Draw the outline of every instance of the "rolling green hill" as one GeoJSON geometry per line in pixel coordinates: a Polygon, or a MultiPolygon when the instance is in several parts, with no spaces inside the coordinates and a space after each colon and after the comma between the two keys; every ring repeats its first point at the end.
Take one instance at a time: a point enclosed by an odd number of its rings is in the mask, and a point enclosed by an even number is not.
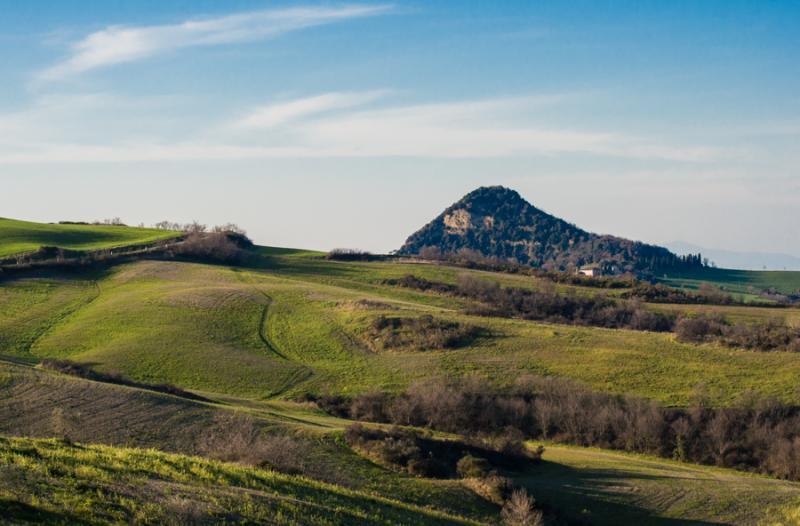
{"type": "MultiPolygon", "coordinates": [[[[421,380],[480,375],[504,387],[529,374],[570,378],[602,391],[653,399],[672,406],[688,406],[701,383],[712,405],[729,405],[749,390],[799,404],[800,353],[756,352],[710,344],[679,343],[673,334],[548,323],[477,315],[474,299],[395,286],[388,281],[409,275],[453,285],[466,276],[524,289],[546,288],[588,297],[623,294],[626,290],[551,283],[543,278],[408,261],[340,262],[313,251],[258,247],[238,266],[157,259],[87,269],[30,271],[0,280],[0,436],[59,437],[117,447],[155,448],[162,452],[13,439],[0,440],[0,508],[20,520],[70,523],[161,522],[174,513],[209,514],[218,522],[224,508],[241,520],[312,524],[496,523],[498,509],[458,480],[433,480],[392,471],[349,448],[343,438],[348,421],[325,414],[306,400],[308,396],[357,394],[378,389],[396,393],[421,380]],[[230,422],[242,415],[266,433],[300,438],[310,467],[301,477],[164,453],[213,457],[206,440],[242,426],[230,422]],[[413,342],[395,346],[379,344],[374,326],[382,318],[434,320],[434,327],[473,327],[473,336],[451,349],[413,342]],[[212,400],[194,401],[149,390],[79,379],[32,367],[45,358],[71,360],[105,373],[116,373],[145,384],[169,383],[212,400]],[[51,487],[30,499],[31,487],[51,487]],[[34,475],[19,479],[22,467],[34,475]]],[[[556,517],[618,525],[620,517],[635,524],[764,524],[765,519],[797,514],[800,486],[762,477],[604,451],[548,445],[544,462],[527,472],[510,474],[556,517]]],[[[736,321],[800,323],[800,309],[739,306],[650,304],[647,310],[683,313],[720,313],[736,321]]]]}
{"type": "MultiPolygon", "coordinates": [[[[466,315],[458,309],[467,300],[384,285],[384,279],[411,274],[452,283],[465,272],[519,286],[538,287],[534,278],[486,273],[436,265],[395,263],[339,263],[297,253],[280,254],[272,251],[258,267],[240,268],[161,261],[143,261],[119,266],[106,273],[16,279],[0,286],[0,353],[31,362],[46,358],[65,358],[93,364],[100,370],[120,372],[132,378],[152,383],[166,382],[198,391],[259,399],[276,396],[289,397],[328,390],[349,394],[375,388],[402,389],[417,379],[449,375],[482,374],[506,383],[529,373],[570,377],[603,390],[646,396],[671,405],[687,405],[697,385],[704,382],[716,403],[731,403],[746,389],[796,402],[795,380],[800,372],[800,355],[778,352],[770,353],[748,352],[712,344],[680,344],[669,334],[560,325],[466,315]],[[418,316],[426,314],[483,328],[483,335],[465,347],[453,350],[392,350],[376,352],[370,347],[365,329],[380,315],[418,316]]],[[[795,321],[795,309],[716,307],[720,310],[761,320],[782,316],[795,321]]]]}
{"type": "Polygon", "coordinates": [[[68,445],[58,441],[0,438],[0,517],[17,524],[37,523],[74,525],[106,523],[167,524],[182,525],[211,520],[217,523],[236,523],[290,525],[449,525],[482,523],[386,498],[264,469],[249,468],[149,450],[121,449],[106,446],[68,445]]]}
{"type": "MultiPolygon", "coordinates": [[[[161,449],[196,455],[205,453],[198,445],[207,430],[220,433],[218,416],[235,410],[249,414],[273,433],[297,433],[306,439],[303,457],[321,465],[321,472],[337,474],[333,483],[277,473],[270,470],[221,463],[197,457],[165,454],[151,449],[127,449],[50,440],[0,438],[0,512],[6,520],[70,524],[128,522],[133,518],[144,524],[160,524],[175,514],[183,520],[222,520],[223,509],[239,520],[295,524],[407,524],[494,524],[498,510],[455,480],[433,480],[400,474],[369,461],[343,446],[339,437],[348,421],[329,417],[298,403],[246,401],[228,397],[222,404],[206,404],[130,388],[88,381],[17,365],[0,363],[0,435],[53,436],[70,435],[73,440],[161,449]]],[[[537,502],[564,521],[588,521],[599,526],[620,524],[663,525],[696,524],[789,525],[800,509],[800,485],[721,469],[695,466],[638,455],[546,444],[544,462],[512,477],[536,496],[537,502]]]]}
{"type": "Polygon", "coordinates": [[[34,251],[43,246],[52,246],[72,250],[90,251],[124,246],[145,244],[178,236],[176,232],[123,226],[101,225],[46,224],[0,218],[0,258],[34,251]]]}

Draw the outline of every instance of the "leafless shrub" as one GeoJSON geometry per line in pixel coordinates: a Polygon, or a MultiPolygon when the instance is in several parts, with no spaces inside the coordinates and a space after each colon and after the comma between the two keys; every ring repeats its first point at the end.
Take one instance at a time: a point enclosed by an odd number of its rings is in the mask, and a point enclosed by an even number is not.
{"type": "Polygon", "coordinates": [[[214,226],[211,231],[214,233],[230,233],[237,234],[242,236],[246,236],[247,232],[236,224],[232,223],[224,223],[226,224],[218,225],[214,226]]]}
{"type": "Polygon", "coordinates": [[[405,392],[393,395],[372,392],[347,402],[343,397],[338,403],[339,415],[396,424],[423,427],[470,436],[465,445],[483,450],[479,455],[497,465],[504,458],[520,458],[523,454],[527,463],[541,459],[542,450],[530,451],[524,444],[524,439],[539,438],[560,442],[645,453],[705,464],[714,464],[795,479],[800,477],[800,470],[786,463],[800,461],[800,408],[750,394],[731,407],[714,408],[701,396],[687,409],[666,408],[651,400],[633,397],[622,397],[594,391],[566,379],[527,377],[512,388],[502,390],[478,378],[446,381],[432,380],[412,384],[405,392]]]}
{"type": "Polygon", "coordinates": [[[212,423],[198,439],[198,449],[205,456],[227,462],[236,462],[248,465],[257,465],[263,462],[265,457],[262,431],[251,416],[240,413],[226,413],[221,412],[215,415],[212,423]]]}
{"type": "Polygon", "coordinates": [[[309,452],[309,446],[299,439],[285,435],[271,435],[262,438],[258,448],[261,460],[260,465],[269,467],[278,471],[289,474],[299,474],[308,475],[312,468],[308,458],[309,452]]]}
{"type": "Polygon", "coordinates": [[[415,350],[448,349],[458,347],[467,343],[476,337],[479,331],[476,327],[453,321],[437,319],[429,315],[418,317],[394,317],[380,316],[374,319],[370,327],[368,335],[371,344],[380,350],[391,349],[409,348],[415,350]]]}
{"type": "Polygon", "coordinates": [[[535,509],[535,501],[525,490],[517,489],[506,502],[501,511],[501,515],[506,526],[544,526],[544,520],[542,512],[535,509]]]}
{"type": "Polygon", "coordinates": [[[200,233],[193,233],[188,236],[184,242],[178,245],[175,249],[175,254],[179,256],[224,263],[235,263],[239,261],[243,254],[241,248],[225,234],[221,233],[204,234],[200,233]]]}
{"type": "Polygon", "coordinates": [[[211,522],[209,505],[192,499],[181,497],[177,495],[171,495],[163,504],[163,524],[166,526],[198,526],[210,524],[211,522]]]}

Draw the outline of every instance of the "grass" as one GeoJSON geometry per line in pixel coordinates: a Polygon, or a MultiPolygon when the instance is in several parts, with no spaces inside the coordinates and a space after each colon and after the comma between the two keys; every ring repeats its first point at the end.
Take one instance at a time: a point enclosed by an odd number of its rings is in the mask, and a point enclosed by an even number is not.
{"type": "Polygon", "coordinates": [[[800,291],[800,272],[794,271],[752,271],[709,268],[687,272],[671,273],[663,276],[660,280],[668,285],[693,289],[697,289],[704,283],[710,283],[719,287],[728,292],[741,295],[750,296],[760,291],[773,289],[784,294],[793,294],[800,291]]]}
{"type": "Polygon", "coordinates": [[[454,481],[429,480],[403,476],[375,465],[352,452],[340,437],[349,422],[331,417],[308,405],[285,402],[257,402],[228,397],[215,404],[201,403],[145,390],[91,381],[15,364],[0,363],[0,435],[35,437],[67,437],[74,442],[89,442],[120,447],[152,448],[180,454],[215,456],[206,446],[215,437],[227,437],[235,441],[238,435],[233,427],[245,424],[232,416],[246,414],[267,433],[290,434],[304,439],[303,454],[306,462],[318,466],[315,472],[333,473],[338,485],[385,498],[390,498],[481,521],[496,515],[496,509],[454,481]]]}
{"type": "Polygon", "coordinates": [[[129,245],[145,244],[178,236],[176,232],[134,227],[105,225],[73,225],[45,224],[0,218],[0,258],[34,251],[43,246],[54,246],[66,249],[86,251],[112,248],[129,245]]]}
{"type": "Polygon", "coordinates": [[[597,526],[625,524],[666,526],[688,524],[725,524],[748,525],[775,524],[794,525],[791,516],[800,510],[800,484],[733,472],[727,470],[683,464],[639,455],[612,452],[596,449],[547,445],[545,461],[532,472],[516,479],[534,495],[540,504],[567,511],[568,519],[583,520],[597,526]]]}
{"type": "Polygon", "coordinates": [[[4,520],[17,523],[80,524],[116,523],[157,524],[188,524],[204,518],[218,523],[266,523],[280,525],[397,525],[418,524],[435,525],[480,524],[478,522],[375,495],[263,469],[243,467],[196,458],[147,450],[127,449],[93,445],[71,445],[55,440],[0,438],[0,511],[4,520]]]}
{"type": "MultiPolygon", "coordinates": [[[[251,401],[226,396],[216,406],[126,387],[98,383],[18,365],[0,365],[0,403],[0,434],[44,436],[62,435],[65,420],[74,422],[68,434],[79,442],[85,440],[141,448],[157,447],[190,454],[197,452],[195,439],[215,423],[215,414],[233,409],[246,412],[275,432],[293,432],[311,438],[305,457],[340,476],[336,485],[260,469],[220,463],[190,456],[164,454],[152,450],[65,444],[56,440],[0,439],[0,511],[6,519],[57,524],[120,523],[135,520],[145,524],[161,524],[172,514],[188,522],[186,514],[208,514],[221,523],[223,511],[242,521],[275,523],[330,524],[437,524],[494,523],[498,510],[455,481],[414,478],[384,468],[346,448],[341,437],[347,421],[327,416],[311,406],[283,401],[251,401]]],[[[724,524],[795,524],[787,520],[800,504],[800,485],[732,471],[684,464],[645,456],[547,444],[544,462],[515,477],[547,509],[556,511],[562,519],[587,519],[594,525],[637,524],[647,525],[724,524]]]]}
{"type": "MultiPolygon", "coordinates": [[[[46,358],[72,359],[146,383],[169,383],[213,397],[223,395],[252,399],[290,398],[308,393],[355,393],[378,388],[398,391],[418,379],[455,375],[480,374],[505,383],[527,373],[566,376],[607,391],[645,396],[673,406],[686,405],[700,383],[717,404],[731,403],[746,389],[800,403],[795,380],[800,371],[800,355],[789,353],[759,353],[712,345],[681,344],[672,335],[558,325],[462,315],[465,300],[384,285],[383,280],[411,273],[437,281],[455,282],[465,270],[436,265],[393,263],[343,263],[321,260],[314,253],[272,250],[261,267],[241,268],[148,260],[119,266],[107,274],[13,280],[0,287],[0,335],[0,354],[31,362],[46,358]],[[481,336],[460,349],[414,351],[402,349],[377,351],[366,339],[368,326],[378,315],[415,317],[424,314],[480,328],[481,336]]],[[[689,311],[711,308],[742,319],[755,320],[780,317],[797,324],[799,310],[750,307],[651,306],[655,309],[689,311]]],[[[530,277],[473,272],[515,286],[539,287],[538,281],[530,277]]]]}
{"type": "MultiPolygon", "coordinates": [[[[341,439],[347,422],[292,400],[309,393],[349,394],[378,389],[401,390],[416,380],[478,374],[505,385],[528,373],[568,377],[609,392],[645,396],[673,406],[687,406],[699,383],[715,404],[729,404],[749,389],[799,404],[800,354],[751,352],[712,345],[681,344],[672,335],[552,324],[464,315],[468,300],[385,285],[385,280],[411,274],[433,281],[454,283],[465,273],[513,287],[536,288],[544,285],[538,278],[407,262],[336,262],[323,259],[318,252],[260,247],[258,256],[242,267],[163,261],[128,262],[104,272],[40,273],[0,283],[0,435],[47,437],[67,435],[75,441],[103,443],[104,447],[25,439],[0,439],[0,515],[22,522],[85,524],[134,522],[160,524],[175,516],[188,523],[195,514],[210,514],[213,519],[292,524],[458,524],[495,522],[498,510],[456,481],[423,480],[387,470],[350,450],[341,439]],[[218,430],[233,411],[246,414],[271,433],[289,433],[308,439],[307,457],[341,478],[336,484],[200,459],[204,434],[218,430]],[[477,337],[456,349],[383,348],[369,343],[369,326],[379,316],[414,318],[425,315],[480,329],[477,337]],[[200,403],[140,389],[88,381],[29,367],[44,358],[70,359],[147,383],[171,383],[211,398],[215,403],[200,403]]],[[[789,524],[798,511],[800,486],[764,478],[630,455],[549,445],[544,464],[519,477],[541,504],[594,524],[761,524],[789,524]]],[[[144,240],[62,236],[57,244],[41,232],[71,228],[0,220],[0,254],[26,242],[86,249],[144,240]]],[[[800,310],[756,307],[648,305],[651,309],[678,313],[718,312],[738,322],[774,319],[800,325],[800,310]]],[[[766,273],[741,277],[718,273],[709,276],[741,288],[732,292],[747,294],[778,276],[782,287],[792,288],[795,277],[766,273]]],[[[576,294],[618,294],[623,291],[558,286],[576,294]]],[[[124,231],[115,227],[88,227],[102,233],[124,231]]]]}

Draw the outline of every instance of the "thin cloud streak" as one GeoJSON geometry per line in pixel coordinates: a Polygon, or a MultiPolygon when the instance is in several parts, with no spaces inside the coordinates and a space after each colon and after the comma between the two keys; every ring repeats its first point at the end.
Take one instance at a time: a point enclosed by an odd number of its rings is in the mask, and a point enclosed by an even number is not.
{"type": "MultiPolygon", "coordinates": [[[[246,116],[227,124],[206,126],[194,136],[177,141],[153,135],[146,139],[146,130],[129,133],[147,114],[145,105],[129,117],[130,126],[120,121],[116,133],[91,134],[91,122],[81,139],[75,139],[75,130],[65,123],[85,120],[82,116],[99,114],[95,104],[105,112],[111,111],[111,105],[132,105],[131,101],[109,99],[101,95],[81,98],[81,111],[57,118],[72,99],[55,99],[59,104],[43,104],[35,111],[5,118],[0,114],[0,129],[5,129],[0,144],[0,164],[17,164],[72,162],[105,162],[314,158],[415,157],[420,158],[463,159],[557,156],[574,154],[636,159],[690,162],[705,162],[719,158],[721,153],[714,148],[677,146],[612,132],[565,129],[541,120],[538,110],[567,100],[569,96],[550,95],[372,108],[367,106],[387,95],[388,91],[333,92],[255,108],[242,114],[246,116]],[[42,130],[41,138],[37,141],[37,128],[42,130]],[[52,107],[53,118],[49,118],[47,109],[52,107]]],[[[152,129],[158,129],[159,106],[152,106],[152,129]]]]}
{"type": "Polygon", "coordinates": [[[251,111],[244,117],[234,123],[233,128],[254,129],[272,128],[292,122],[300,119],[334,110],[351,108],[361,106],[379,99],[388,94],[388,90],[377,90],[364,92],[333,92],[295,100],[258,107],[251,111]]]}
{"type": "Polygon", "coordinates": [[[304,7],[258,11],[198,20],[188,20],[178,24],[134,27],[122,26],[111,26],[91,34],[73,45],[71,55],[65,60],[39,73],[39,80],[57,80],[103,67],[140,60],[163,53],[190,47],[217,45],[251,41],[278,36],[296,30],[351,19],[385,14],[393,8],[388,5],[352,5],[337,7],[304,7]]]}

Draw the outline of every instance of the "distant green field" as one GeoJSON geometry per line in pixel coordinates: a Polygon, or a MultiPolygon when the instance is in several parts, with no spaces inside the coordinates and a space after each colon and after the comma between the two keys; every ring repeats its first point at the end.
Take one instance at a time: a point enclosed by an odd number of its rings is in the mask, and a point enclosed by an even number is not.
{"type": "Polygon", "coordinates": [[[176,232],[122,226],[100,225],[65,225],[36,223],[0,218],[0,257],[4,257],[36,250],[43,246],[53,246],[73,250],[96,250],[123,246],[149,243],[178,236],[176,232]]]}
{"type": "Polygon", "coordinates": [[[773,289],[784,294],[800,293],[800,271],[752,271],[710,268],[691,272],[671,273],[660,277],[660,281],[672,286],[696,289],[704,283],[710,283],[734,294],[751,295],[760,291],[773,289]]]}

